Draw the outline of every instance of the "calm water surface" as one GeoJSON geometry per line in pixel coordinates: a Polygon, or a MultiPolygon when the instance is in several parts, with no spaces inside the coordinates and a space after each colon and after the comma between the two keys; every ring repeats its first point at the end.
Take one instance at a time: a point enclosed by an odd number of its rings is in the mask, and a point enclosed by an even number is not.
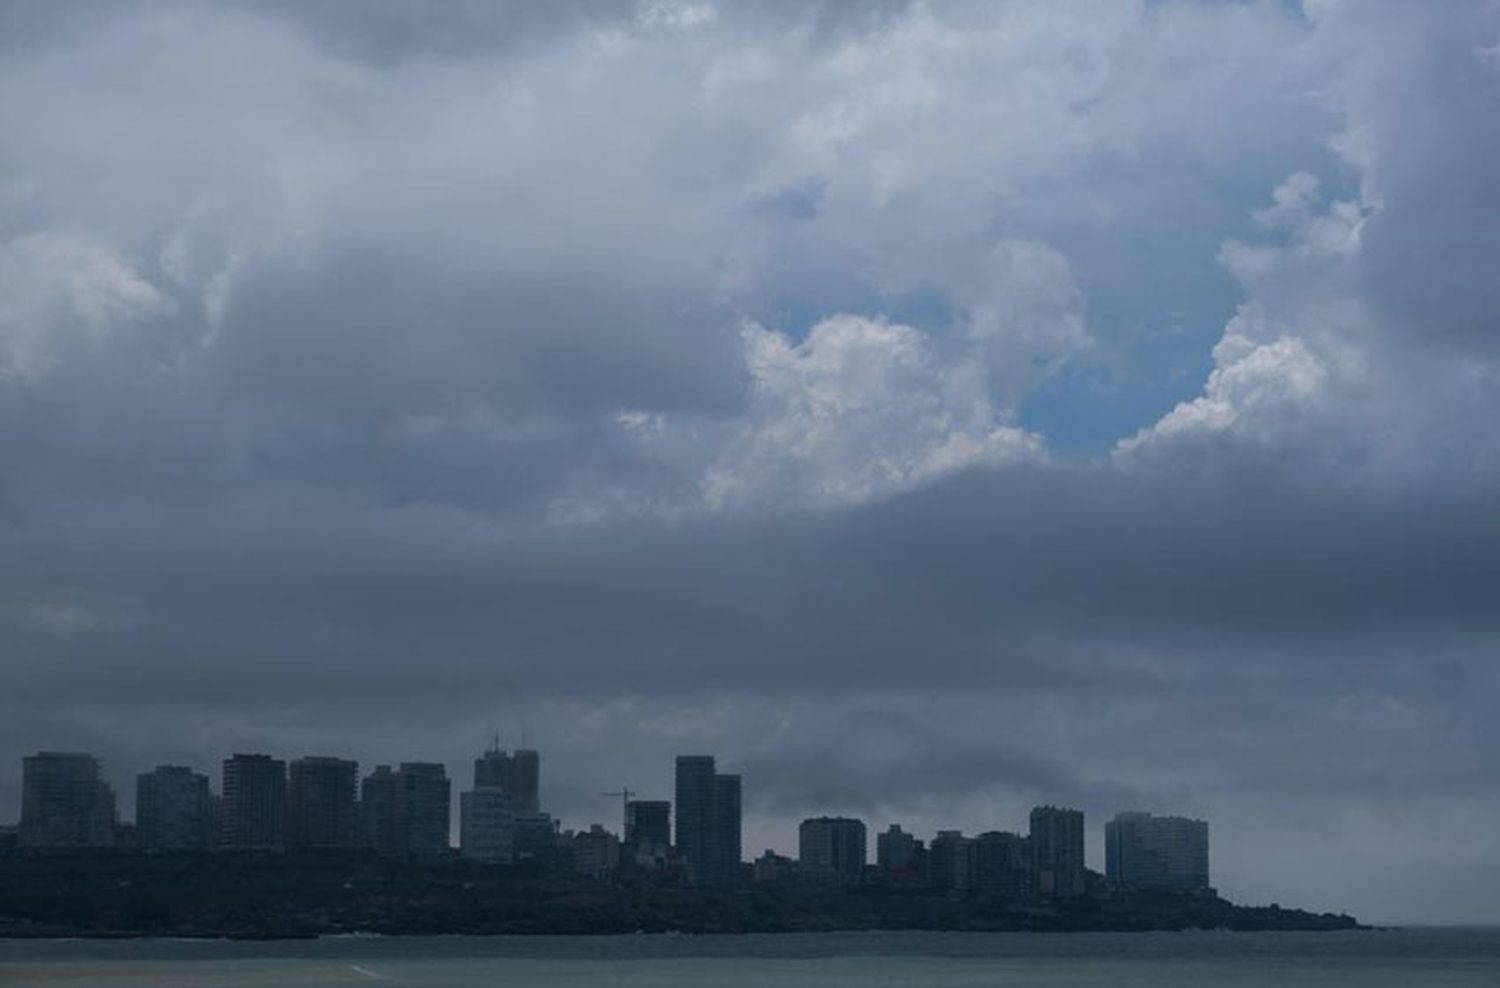
{"type": "Polygon", "coordinates": [[[1158,934],[1003,934],[875,933],[741,936],[339,938],[300,942],[248,943],[147,940],[114,942],[0,941],[0,985],[46,988],[237,988],[362,985],[476,988],[483,986],[570,988],[689,988],[695,986],[938,988],[1105,986],[1172,988],[1179,986],[1408,986],[1500,986],[1500,929],[1417,929],[1413,930],[1322,934],[1244,934],[1205,932],[1158,934]]]}

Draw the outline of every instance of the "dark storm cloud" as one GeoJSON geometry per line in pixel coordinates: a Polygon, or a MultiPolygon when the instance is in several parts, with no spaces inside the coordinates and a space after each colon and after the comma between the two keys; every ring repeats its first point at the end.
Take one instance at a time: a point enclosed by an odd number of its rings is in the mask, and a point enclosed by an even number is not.
{"type": "MultiPolygon", "coordinates": [[[[577,824],[610,812],[596,794],[623,781],[667,795],[672,754],[712,750],[746,776],[752,835],[780,846],[799,814],[844,811],[916,826],[1021,827],[1030,802],[1071,802],[1098,816],[1131,806],[1212,816],[1224,888],[1268,897],[1309,875],[1309,905],[1398,910],[1391,888],[1363,878],[1405,833],[1407,800],[1420,795],[1440,839],[1491,868],[1500,628],[1500,449],[1486,425],[1500,409],[1493,352],[1493,101],[1500,78],[1495,19],[1338,5],[1131,5],[265,4],[5,5],[0,122],[0,809],[16,806],[18,755],[41,746],[101,750],[118,785],[158,760],[210,765],[235,747],[445,760],[456,774],[494,722],[527,727],[546,753],[549,804],[577,824]],[[1071,401],[1058,369],[1140,359],[1183,403],[1155,421],[1092,424],[1125,442],[1097,461],[1058,458],[1023,409],[1043,382],[1071,401]],[[1148,341],[1172,334],[1212,376],[1187,375],[1148,341]],[[1213,325],[1169,332],[1180,290],[1213,325]]],[[[1418,881],[1438,853],[1415,844],[1390,861],[1390,881],[1418,881]]],[[[1443,916],[1494,914],[1467,884],[1443,916]]]]}
{"type": "MultiPolygon", "coordinates": [[[[1073,767],[1024,743],[1007,740],[1008,731],[995,736],[957,739],[950,731],[934,729],[928,714],[903,709],[899,701],[850,711],[821,735],[810,733],[779,745],[773,753],[739,759],[735,770],[759,782],[752,794],[752,807],[763,813],[791,817],[828,813],[846,814],[878,820],[892,814],[905,817],[914,813],[939,818],[977,793],[1006,793],[1016,800],[1053,800],[1094,809],[1134,803],[1141,797],[1127,786],[1109,780],[1081,778],[1073,767]],[[851,735],[860,739],[858,747],[840,742],[851,735]]],[[[1004,820],[997,817],[983,825],[989,829],[1022,827],[1018,819],[1004,820]]]]}
{"type": "Polygon", "coordinates": [[[295,264],[268,264],[240,274],[211,358],[227,389],[243,389],[253,399],[288,399],[315,416],[326,413],[371,425],[384,418],[487,408],[506,418],[536,413],[558,414],[572,420],[646,403],[663,411],[724,412],[738,404],[732,315],[707,295],[600,275],[582,289],[558,273],[516,274],[504,271],[458,271],[423,258],[378,253],[355,244],[335,246],[295,264]]]}
{"type": "Polygon", "coordinates": [[[1379,641],[1496,632],[1490,589],[1500,580],[1500,539],[1487,490],[1460,497],[1374,503],[1358,490],[1320,492],[1118,481],[1091,469],[976,476],[836,516],[589,525],[539,530],[491,528],[466,511],[402,502],[385,482],[376,501],[267,488],[250,500],[227,490],[211,512],[198,499],[76,501],[33,510],[7,544],[28,566],[5,581],[30,645],[48,659],[17,691],[38,700],[62,688],[104,697],[179,695],[184,702],[270,702],[294,688],[305,698],[404,702],[417,693],[441,699],[456,680],[491,688],[606,695],[642,682],[665,694],[746,689],[961,689],[968,686],[1115,695],[1176,689],[1183,662],[1233,703],[1235,664],[1252,656],[1274,689],[1277,667],[1326,691],[1401,659],[1363,651],[1379,641]],[[78,607],[78,622],[55,627],[53,605],[78,607]],[[1163,666],[1133,664],[1139,648],[1161,654],[1163,666]]]}

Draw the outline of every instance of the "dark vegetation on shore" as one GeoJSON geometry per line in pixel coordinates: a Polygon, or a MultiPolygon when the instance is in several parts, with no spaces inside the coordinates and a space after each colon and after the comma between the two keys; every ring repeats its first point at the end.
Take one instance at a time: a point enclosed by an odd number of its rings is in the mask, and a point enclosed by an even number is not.
{"type": "Polygon", "coordinates": [[[695,933],[784,932],[895,929],[959,931],[1133,931],[1220,928],[1239,930],[1332,930],[1357,928],[1353,917],[1292,909],[1236,906],[1216,896],[1142,892],[1101,894],[1053,903],[1018,904],[980,898],[960,899],[914,889],[863,888],[844,890],[757,886],[725,891],[694,890],[649,883],[598,883],[540,870],[502,869],[453,859],[440,862],[398,861],[362,854],[189,854],[133,855],[102,853],[57,855],[0,855],[0,937],[224,936],[250,938],[281,938],[352,932],[396,934],[590,934],[681,931],[695,933]]]}

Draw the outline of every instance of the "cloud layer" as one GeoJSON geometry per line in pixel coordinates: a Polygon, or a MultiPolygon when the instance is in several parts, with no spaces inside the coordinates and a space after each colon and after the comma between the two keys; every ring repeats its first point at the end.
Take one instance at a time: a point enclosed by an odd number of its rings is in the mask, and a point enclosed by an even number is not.
{"type": "Polygon", "coordinates": [[[921,3],[233,4],[93,3],[0,6],[0,818],[16,811],[20,754],[44,746],[105,752],[117,785],[161,760],[202,766],[233,748],[446,760],[457,774],[496,721],[543,748],[550,803],[572,824],[605,817],[618,782],[665,793],[673,753],[709,750],[745,772],[752,844],[786,845],[800,815],[843,810],[920,829],[1018,827],[1032,801],[1198,813],[1212,819],[1216,881],[1231,896],[1356,910],[1371,919],[1494,920],[1496,750],[1500,349],[1496,346],[1498,15],[1484,3],[921,3]]]}

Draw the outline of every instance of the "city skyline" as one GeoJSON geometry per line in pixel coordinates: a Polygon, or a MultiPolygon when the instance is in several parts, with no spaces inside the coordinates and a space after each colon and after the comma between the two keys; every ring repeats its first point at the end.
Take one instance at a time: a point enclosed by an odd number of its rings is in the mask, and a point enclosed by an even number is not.
{"type": "MultiPolygon", "coordinates": [[[[440,763],[403,761],[396,771],[382,763],[361,775],[357,760],[324,755],[279,759],[264,753],[237,752],[223,759],[220,790],[189,766],[161,765],[136,776],[136,818],[123,819],[96,755],[43,750],[23,759],[27,781],[20,822],[9,827],[22,851],[113,849],[127,851],[271,851],[368,850],[401,857],[453,855],[506,866],[547,851],[559,836],[572,840],[593,863],[582,871],[602,879],[625,861],[618,849],[632,847],[637,865],[662,871],[669,851],[684,884],[715,889],[739,885],[777,855],[775,846],[748,856],[741,847],[741,775],[718,773],[715,756],[676,755],[674,800],[642,800],[634,790],[602,795],[623,798],[624,815],[615,829],[596,821],[570,828],[541,808],[539,752],[533,748],[506,752],[495,739],[473,762],[470,787],[458,790],[440,763]]],[[[894,822],[878,833],[862,819],[823,815],[802,818],[793,837],[792,858],[801,881],[833,885],[864,884],[872,874],[905,885],[918,858],[922,886],[1067,898],[1085,894],[1088,840],[1083,811],[1047,805],[1032,807],[1025,834],[992,828],[965,837],[961,829],[939,829],[926,841],[894,822]]],[[[1124,888],[1209,889],[1208,823],[1126,809],[1103,825],[1104,880],[1124,888]]]]}

